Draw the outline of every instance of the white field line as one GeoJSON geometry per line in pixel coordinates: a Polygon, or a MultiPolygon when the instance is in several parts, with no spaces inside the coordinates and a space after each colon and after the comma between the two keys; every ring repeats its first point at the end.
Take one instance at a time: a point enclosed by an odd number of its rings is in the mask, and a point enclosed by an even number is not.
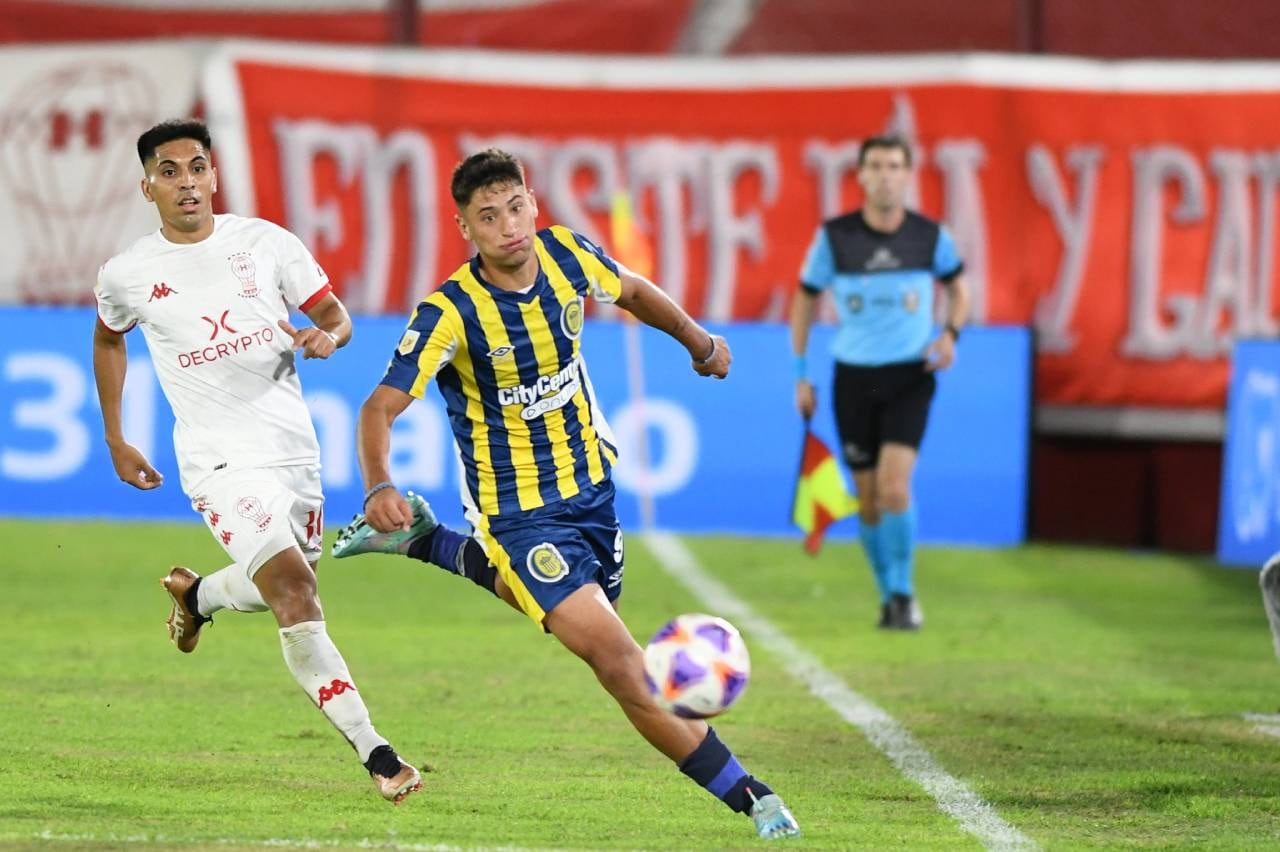
{"type": "MultiPolygon", "coordinates": [[[[727,618],[752,636],[754,647],[763,647],[786,664],[786,669],[845,720],[859,729],[875,747],[884,753],[903,775],[923,787],[936,801],[939,808],[990,850],[1028,850],[1037,848],[1033,840],[1003,820],[996,811],[963,782],[947,773],[898,721],[869,700],[855,692],[811,655],[717,580],[708,575],[680,539],[671,533],[647,532],[642,538],[664,569],[705,603],[713,613],[727,618]]],[[[797,814],[803,827],[803,812],[797,814]]]]}
{"type": "Polygon", "coordinates": [[[1246,720],[1261,723],[1256,725],[1253,730],[1256,732],[1271,736],[1280,739],[1280,714],[1242,713],[1242,718],[1246,720]]]}

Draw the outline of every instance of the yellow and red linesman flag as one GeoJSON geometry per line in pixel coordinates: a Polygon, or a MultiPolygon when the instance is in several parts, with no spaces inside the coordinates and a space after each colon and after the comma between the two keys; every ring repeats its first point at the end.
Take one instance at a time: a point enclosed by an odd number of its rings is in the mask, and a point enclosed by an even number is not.
{"type": "Polygon", "coordinates": [[[630,194],[625,191],[619,191],[614,194],[611,205],[610,227],[611,231],[612,255],[632,272],[651,281],[654,270],[653,250],[647,235],[638,228],[634,217],[630,194]]]}
{"type": "Polygon", "coordinates": [[[836,458],[825,444],[807,428],[804,439],[801,464],[795,490],[792,513],[793,522],[806,534],[804,546],[808,553],[815,555],[820,548],[825,531],[837,520],[856,513],[860,507],[858,501],[847,489],[836,458]]]}

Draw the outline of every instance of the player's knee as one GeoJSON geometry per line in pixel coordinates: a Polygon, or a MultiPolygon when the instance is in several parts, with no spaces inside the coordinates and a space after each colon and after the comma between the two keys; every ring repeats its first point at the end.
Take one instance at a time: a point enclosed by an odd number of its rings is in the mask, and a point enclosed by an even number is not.
{"type": "Polygon", "coordinates": [[[590,655],[587,661],[600,681],[611,694],[618,694],[626,691],[643,680],[643,654],[640,648],[632,643],[632,647],[623,647],[611,649],[602,649],[590,655]]]}
{"type": "Polygon", "coordinates": [[[907,483],[890,482],[883,484],[878,490],[878,507],[881,513],[887,512],[898,513],[906,511],[910,504],[910,491],[907,483]]]}

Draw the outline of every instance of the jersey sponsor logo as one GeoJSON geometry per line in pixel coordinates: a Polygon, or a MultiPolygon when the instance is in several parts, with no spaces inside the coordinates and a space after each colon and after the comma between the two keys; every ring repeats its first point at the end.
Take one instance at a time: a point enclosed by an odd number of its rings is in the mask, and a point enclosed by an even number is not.
{"type": "Polygon", "coordinates": [[[584,300],[580,297],[564,306],[560,319],[562,330],[571,339],[577,339],[582,331],[584,319],[584,300]]]}
{"type": "Polygon", "coordinates": [[[397,350],[402,356],[409,356],[415,348],[420,337],[420,333],[416,330],[412,329],[407,329],[404,333],[398,345],[397,350]]]}
{"type": "Polygon", "coordinates": [[[876,248],[871,257],[867,261],[865,265],[865,270],[872,270],[895,269],[901,267],[901,262],[892,252],[887,246],[881,246],[876,248]]]}
{"type": "Polygon", "coordinates": [[[223,311],[219,320],[215,321],[211,316],[202,316],[201,318],[210,324],[211,330],[209,340],[214,340],[222,330],[234,334],[238,334],[237,330],[229,326],[228,321],[229,309],[223,311]]]}
{"type": "Polygon", "coordinates": [[[569,574],[569,567],[567,562],[555,546],[547,541],[531,549],[527,556],[526,562],[529,573],[535,579],[545,583],[555,583],[569,574]]]}
{"type": "Polygon", "coordinates": [[[255,524],[258,532],[264,531],[270,524],[273,516],[267,512],[257,497],[253,496],[241,497],[236,506],[237,515],[255,524]]]}
{"type": "Polygon", "coordinates": [[[519,405],[524,406],[520,414],[521,418],[527,421],[564,407],[579,392],[581,384],[579,362],[575,360],[556,374],[540,376],[536,382],[530,385],[523,384],[499,389],[498,394],[499,404],[505,406],[519,405]]]}
{"type": "Polygon", "coordinates": [[[261,292],[256,283],[256,265],[250,253],[246,252],[240,252],[227,257],[230,263],[232,272],[240,283],[241,289],[239,295],[243,298],[254,298],[261,292]]]}
{"type": "MultiPolygon", "coordinates": [[[[211,346],[178,354],[178,363],[183,369],[210,363],[231,356],[238,355],[256,346],[263,346],[274,339],[275,331],[268,326],[254,332],[229,339],[211,346]]],[[[292,361],[292,353],[288,352],[284,354],[292,361]]],[[[212,322],[207,316],[202,319],[212,322]]],[[[217,332],[215,327],[215,337],[217,332]]]]}
{"type": "Polygon", "coordinates": [[[158,284],[154,285],[150,296],[147,301],[150,302],[163,299],[171,295],[177,294],[179,292],[169,287],[165,281],[158,284]]]}

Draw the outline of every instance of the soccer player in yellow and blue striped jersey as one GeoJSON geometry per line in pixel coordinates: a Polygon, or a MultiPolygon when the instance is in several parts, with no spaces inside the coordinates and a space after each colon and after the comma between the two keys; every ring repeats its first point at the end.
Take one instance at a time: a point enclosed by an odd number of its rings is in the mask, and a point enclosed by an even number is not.
{"type": "Polygon", "coordinates": [[[468,157],[454,172],[452,186],[460,232],[478,248],[475,256],[417,306],[384,377],[360,413],[358,447],[366,488],[364,515],[340,532],[334,555],[396,551],[464,575],[519,609],[587,663],[639,732],[692,778],[734,810],[752,815],[759,835],[767,839],[795,834],[800,830],[781,799],[743,767],[704,720],[679,718],[658,708],[645,681],[642,650],[616,613],[623,575],[623,536],[613,507],[614,489],[609,475],[618,451],[598,406],[580,350],[586,298],[617,305],[686,346],[697,374],[723,379],[728,373],[732,356],[724,338],[711,335],[652,283],[624,268],[587,239],[562,226],[536,230],[537,205],[518,160],[494,148],[468,157]],[[440,526],[423,499],[402,497],[391,481],[388,459],[392,423],[434,379],[444,400],[464,471],[463,498],[475,539],[440,526]]]}

